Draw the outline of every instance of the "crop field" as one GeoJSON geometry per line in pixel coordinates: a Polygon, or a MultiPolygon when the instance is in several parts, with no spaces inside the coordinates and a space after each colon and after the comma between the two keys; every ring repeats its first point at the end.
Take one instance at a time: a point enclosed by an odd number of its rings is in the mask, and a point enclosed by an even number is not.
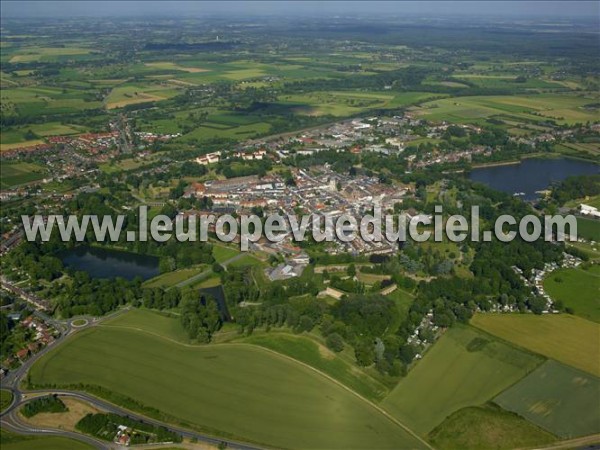
{"type": "Polygon", "coordinates": [[[390,108],[403,106],[413,104],[436,96],[436,94],[424,92],[414,92],[398,94],[384,91],[382,92],[373,91],[369,92],[359,91],[332,91],[330,92],[314,92],[305,94],[287,95],[280,97],[281,103],[291,105],[294,112],[298,114],[313,115],[323,115],[344,116],[358,113],[375,108],[390,108]]]}
{"type": "Polygon", "coordinates": [[[600,377],[600,367],[598,363],[600,356],[600,325],[578,317],[565,314],[547,315],[539,316],[531,314],[477,314],[471,319],[471,324],[503,339],[552,359],[562,362],[600,377]]]}
{"type": "Polygon", "coordinates": [[[544,281],[544,287],[548,295],[553,299],[562,301],[565,306],[572,308],[575,314],[589,320],[600,323],[600,266],[594,265],[586,269],[580,268],[561,269],[551,273],[544,281]]]}
{"type": "Polygon", "coordinates": [[[579,122],[593,121],[596,114],[592,111],[587,110],[582,107],[595,100],[591,98],[586,98],[569,95],[541,94],[540,95],[480,97],[457,97],[432,101],[423,104],[417,111],[425,118],[431,120],[448,120],[459,123],[479,121],[491,117],[497,117],[501,119],[511,119],[521,122],[538,122],[548,119],[552,119],[559,123],[573,124],[579,122]]]}
{"type": "Polygon", "coordinates": [[[107,109],[112,109],[134,104],[165,100],[179,94],[178,90],[168,87],[160,85],[146,84],[132,85],[134,84],[126,84],[114,87],[110,93],[105,99],[105,104],[107,109]]]}
{"type": "Polygon", "coordinates": [[[50,61],[63,60],[82,55],[87,55],[93,51],[92,49],[73,47],[25,47],[18,50],[10,59],[10,63],[17,63],[43,61],[50,61]]]}
{"type": "Polygon", "coordinates": [[[267,334],[255,335],[243,339],[243,342],[267,348],[296,359],[318,369],[339,381],[365,397],[375,401],[382,399],[388,391],[386,387],[375,380],[365,373],[355,368],[352,363],[345,360],[330,350],[321,343],[307,337],[297,336],[287,333],[271,332],[267,334]]]}
{"type": "Polygon", "coordinates": [[[545,445],[556,441],[556,437],[514,413],[505,411],[493,404],[488,404],[481,406],[464,408],[452,414],[429,434],[429,441],[437,448],[448,450],[506,450],[518,448],[525,448],[545,445]]]}
{"type": "Polygon", "coordinates": [[[600,396],[600,379],[589,374],[553,361],[548,361],[535,371],[497,397],[494,401],[504,408],[517,413],[532,422],[564,438],[570,438],[600,433],[600,423],[597,419],[600,415],[600,404],[597,400],[600,396]]]}
{"type": "Polygon", "coordinates": [[[177,71],[181,71],[191,73],[200,73],[210,71],[207,69],[192,67],[186,67],[176,64],[172,62],[153,62],[144,64],[149,67],[154,68],[171,71],[173,70],[177,71]]]}
{"type": "MultiPolygon", "coordinates": [[[[421,448],[425,446],[375,407],[334,382],[297,362],[256,346],[244,344],[220,344],[205,346],[189,346],[167,338],[162,333],[171,335],[172,330],[165,330],[164,320],[176,320],[162,318],[163,324],[156,327],[154,318],[137,316],[138,328],[153,330],[153,334],[130,328],[102,326],[83,331],[36,363],[31,371],[32,383],[52,383],[63,385],[83,383],[101,386],[117,394],[125,395],[199,429],[277,447],[292,448],[421,448]]],[[[112,321],[112,325],[129,321],[127,314],[112,321]]]]}
{"type": "Polygon", "coordinates": [[[448,416],[462,408],[484,404],[537,367],[542,362],[542,358],[522,351],[496,340],[472,328],[463,326],[449,329],[415,366],[382,403],[383,407],[414,430],[424,436],[430,432],[448,416]]]}
{"type": "Polygon", "coordinates": [[[505,88],[510,89],[557,89],[564,88],[564,86],[557,82],[549,81],[537,78],[529,78],[522,82],[516,82],[517,77],[514,75],[503,74],[491,75],[467,74],[457,74],[455,77],[458,81],[465,80],[480,87],[501,89],[505,88]]]}
{"type": "Polygon", "coordinates": [[[7,188],[43,179],[47,173],[45,168],[37,164],[22,162],[13,163],[4,161],[0,166],[0,187],[7,188]]]}
{"type": "Polygon", "coordinates": [[[2,89],[0,96],[2,103],[3,112],[8,115],[29,116],[37,116],[47,114],[77,113],[77,112],[101,107],[101,103],[92,96],[88,95],[84,92],[73,89],[63,89],[54,87],[42,86],[31,86],[6,89],[2,89]]]}

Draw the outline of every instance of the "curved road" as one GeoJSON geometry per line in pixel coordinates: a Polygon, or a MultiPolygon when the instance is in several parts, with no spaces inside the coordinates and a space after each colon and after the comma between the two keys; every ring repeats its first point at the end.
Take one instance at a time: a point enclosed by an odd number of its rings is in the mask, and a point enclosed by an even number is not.
{"type": "Polygon", "coordinates": [[[163,427],[186,438],[192,439],[216,446],[224,443],[229,448],[244,450],[256,450],[258,447],[227,439],[217,438],[190,430],[170,425],[115,405],[84,392],[56,389],[51,389],[22,391],[21,384],[31,366],[44,355],[65,341],[67,337],[83,329],[94,326],[110,317],[120,314],[130,308],[125,308],[101,319],[86,317],[87,325],[74,327],[71,322],[82,318],[75,318],[62,322],[53,321],[53,325],[63,332],[58,338],[29,359],[18,368],[10,372],[2,379],[1,388],[10,391],[13,395],[13,400],[10,406],[0,414],[0,423],[2,427],[19,434],[32,435],[60,436],[79,440],[99,449],[119,449],[124,447],[114,443],[100,440],[93,437],[69,431],[46,428],[36,428],[23,422],[18,415],[18,411],[22,405],[41,395],[57,394],[74,398],[84,401],[101,410],[150,424],[163,427]]]}

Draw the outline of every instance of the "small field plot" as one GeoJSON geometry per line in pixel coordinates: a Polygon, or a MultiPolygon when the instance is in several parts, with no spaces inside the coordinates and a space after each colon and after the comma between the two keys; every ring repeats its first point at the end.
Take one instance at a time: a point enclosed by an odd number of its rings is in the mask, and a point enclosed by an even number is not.
{"type": "Polygon", "coordinates": [[[588,372],[596,376],[600,376],[600,326],[595,323],[572,315],[562,314],[537,316],[532,314],[477,314],[471,319],[471,324],[501,338],[532,351],[588,372]]]}
{"type": "Polygon", "coordinates": [[[497,397],[494,401],[507,410],[513,411],[534,423],[564,438],[570,438],[588,435],[600,432],[600,379],[589,374],[553,361],[548,361],[535,371],[515,385],[497,397]]]}
{"type": "Polygon", "coordinates": [[[566,307],[570,307],[576,315],[595,322],[600,323],[600,266],[594,265],[586,269],[582,268],[576,268],[562,269],[552,272],[544,281],[544,287],[548,295],[554,300],[560,300],[566,307]]]}
{"type": "Polygon", "coordinates": [[[91,450],[95,448],[90,445],[73,439],[51,436],[27,436],[13,433],[5,430],[0,430],[0,443],[3,450],[91,450]]]}
{"type": "Polygon", "coordinates": [[[32,163],[20,162],[3,162],[0,166],[0,187],[4,189],[43,179],[47,175],[47,171],[41,166],[32,163]]]}
{"type": "Polygon", "coordinates": [[[461,326],[448,330],[425,355],[382,403],[383,407],[414,430],[425,436],[448,416],[454,412],[465,407],[480,405],[485,403],[530,372],[542,362],[542,358],[516,349],[470,327],[461,326]]]}
{"type": "Polygon", "coordinates": [[[13,63],[19,63],[41,61],[52,61],[68,59],[77,56],[86,55],[92,52],[92,49],[73,47],[26,47],[28,48],[19,49],[14,56],[11,57],[10,62],[13,63]]]}
{"type": "Polygon", "coordinates": [[[542,446],[556,441],[556,437],[512,412],[505,411],[491,403],[478,407],[470,407],[459,410],[451,415],[430,433],[429,440],[436,448],[447,450],[499,450],[542,446]]]}
{"type": "Polygon", "coordinates": [[[78,383],[101,386],[115,395],[127,396],[148,407],[155,408],[172,420],[214,434],[226,436],[278,448],[325,448],[329,449],[366,448],[388,449],[409,448],[424,448],[425,444],[412,436],[373,405],[358,397],[349,390],[296,361],[254,345],[242,344],[216,344],[201,346],[189,346],[143,329],[149,326],[155,330],[151,316],[135,318],[141,328],[131,324],[126,328],[114,326],[115,322],[132,320],[125,314],[111,322],[113,326],[101,326],[82,331],[39,360],[31,369],[31,381],[35,384],[73,385],[78,383]]]}
{"type": "Polygon", "coordinates": [[[164,100],[172,97],[180,93],[175,89],[169,88],[164,86],[151,84],[147,85],[138,85],[129,84],[117,86],[113,89],[105,100],[106,109],[111,109],[118,108],[133,104],[164,100]]]}
{"type": "Polygon", "coordinates": [[[145,282],[143,286],[152,288],[157,287],[165,288],[173,286],[192,277],[201,273],[207,268],[205,267],[197,267],[199,268],[182,269],[162,274],[145,282]]]}
{"type": "Polygon", "coordinates": [[[218,245],[214,244],[212,252],[213,256],[218,263],[222,263],[225,261],[234,257],[241,252],[235,248],[222,245],[218,245]]]}

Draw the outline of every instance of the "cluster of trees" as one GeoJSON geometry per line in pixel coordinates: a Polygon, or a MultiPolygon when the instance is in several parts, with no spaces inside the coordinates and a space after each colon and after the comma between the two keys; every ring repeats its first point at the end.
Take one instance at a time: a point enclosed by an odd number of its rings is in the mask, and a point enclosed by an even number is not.
{"type": "Polygon", "coordinates": [[[21,409],[21,413],[26,417],[32,417],[40,413],[59,413],[68,411],[68,409],[62,400],[61,400],[55,395],[49,395],[47,396],[39,397],[25,404],[21,409]]]}
{"type": "Polygon", "coordinates": [[[183,327],[187,332],[189,339],[201,343],[206,343],[210,342],[212,335],[220,328],[222,324],[216,300],[211,296],[192,290],[184,293],[180,304],[181,310],[180,320],[183,327]]]}
{"type": "Polygon", "coordinates": [[[589,196],[593,196],[600,195],[600,175],[591,175],[587,176],[578,176],[568,177],[552,189],[551,199],[559,205],[562,205],[570,200],[582,198],[589,196]]]}
{"type": "Polygon", "coordinates": [[[182,438],[179,434],[172,432],[166,428],[138,421],[125,416],[121,416],[111,413],[99,413],[95,414],[89,413],[80,420],[76,425],[76,429],[82,432],[107,441],[112,441],[115,437],[118,430],[118,426],[122,425],[132,429],[131,440],[132,445],[139,444],[143,444],[169,442],[178,443],[182,442],[182,438]]]}

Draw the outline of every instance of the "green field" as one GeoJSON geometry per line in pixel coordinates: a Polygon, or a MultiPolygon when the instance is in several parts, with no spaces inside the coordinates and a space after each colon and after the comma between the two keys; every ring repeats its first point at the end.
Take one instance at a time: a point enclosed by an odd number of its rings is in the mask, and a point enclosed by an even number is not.
{"type": "Polygon", "coordinates": [[[3,450],[84,450],[93,449],[94,447],[82,442],[72,439],[62,437],[48,436],[26,436],[17,434],[4,430],[0,430],[0,442],[3,450]]]}
{"type": "Polygon", "coordinates": [[[327,92],[314,92],[302,94],[287,95],[280,97],[281,105],[291,105],[293,111],[299,114],[318,115],[348,116],[376,108],[392,108],[414,104],[424,100],[436,97],[441,95],[424,92],[413,92],[397,94],[386,91],[329,91],[327,92]]]}
{"type": "Polygon", "coordinates": [[[567,307],[572,308],[575,314],[581,317],[595,322],[600,323],[600,266],[594,265],[586,269],[580,267],[578,268],[561,269],[553,272],[544,280],[544,287],[547,294],[554,300],[560,300],[567,307]]]}
{"type": "Polygon", "coordinates": [[[188,269],[182,269],[171,272],[165,273],[151,279],[147,280],[144,284],[145,287],[160,287],[164,288],[173,286],[192,277],[201,273],[206,270],[206,267],[201,266],[201,267],[192,268],[188,269]]]}
{"type": "Polygon", "coordinates": [[[577,235],[589,241],[593,241],[600,242],[600,220],[577,217],[577,235]]]}
{"type": "Polygon", "coordinates": [[[425,355],[382,403],[383,407],[420,434],[424,436],[441,423],[446,417],[462,408],[484,404],[539,365],[542,359],[534,355],[516,349],[470,327],[460,326],[449,329],[425,355]]]}
{"type": "Polygon", "coordinates": [[[178,90],[171,87],[166,87],[159,84],[147,83],[139,84],[125,84],[114,87],[105,100],[105,104],[107,109],[117,108],[129,105],[154,101],[159,101],[167,99],[179,94],[178,90]]]}
{"type": "Polygon", "coordinates": [[[3,411],[11,404],[13,399],[13,395],[11,391],[6,390],[2,389],[1,391],[0,389],[0,412],[3,411]]]}
{"type": "MultiPolygon", "coordinates": [[[[31,381],[36,384],[50,383],[60,385],[83,383],[101,386],[118,395],[125,395],[191,426],[209,432],[278,447],[295,448],[421,448],[425,446],[371,404],[311,369],[290,359],[256,346],[244,344],[223,344],[204,346],[188,346],[166,338],[173,330],[165,330],[165,318],[154,320],[153,315],[135,318],[142,329],[155,331],[163,327],[156,335],[130,328],[98,327],[83,331],[36,363],[31,370],[31,381]],[[157,328],[156,321],[163,323],[157,328]]],[[[126,315],[113,320],[113,324],[129,320],[126,315]]]]}
{"type": "Polygon", "coordinates": [[[594,99],[568,95],[546,94],[537,95],[501,96],[487,97],[483,96],[459,97],[437,100],[425,103],[418,110],[419,114],[430,120],[445,120],[459,123],[470,122],[478,122],[489,117],[497,117],[503,119],[514,120],[518,122],[538,122],[548,119],[552,119],[559,123],[573,124],[579,122],[593,121],[596,114],[581,107],[589,103],[594,99]]]}
{"type": "Polygon", "coordinates": [[[564,438],[570,438],[592,434],[600,432],[600,401],[600,379],[589,374],[553,361],[547,361],[541,367],[497,397],[494,401],[504,408],[515,412],[536,424],[564,438]]]}
{"type": "Polygon", "coordinates": [[[493,404],[487,404],[483,406],[464,408],[452,414],[429,434],[429,440],[436,448],[447,450],[499,450],[531,447],[545,445],[557,440],[555,436],[530,423],[515,413],[505,411],[493,404]]]}
{"type": "Polygon", "coordinates": [[[578,317],[565,314],[547,315],[539,316],[531,314],[476,314],[471,320],[471,324],[503,339],[540,354],[588,372],[599,377],[600,375],[600,325],[578,317]]]}
{"type": "Polygon", "coordinates": [[[32,182],[43,179],[47,174],[46,168],[36,164],[23,162],[4,162],[0,165],[0,187],[4,189],[32,182]]]}
{"type": "Polygon", "coordinates": [[[298,360],[318,369],[346,385],[362,395],[374,401],[382,399],[388,392],[387,388],[363,372],[357,369],[352,363],[342,359],[322,344],[306,337],[271,332],[265,335],[258,335],[245,338],[243,342],[265,347],[298,360]]]}
{"type": "Polygon", "coordinates": [[[213,245],[213,249],[212,252],[213,256],[218,263],[222,263],[227,260],[232,258],[241,252],[235,248],[222,245],[213,245]]]}

